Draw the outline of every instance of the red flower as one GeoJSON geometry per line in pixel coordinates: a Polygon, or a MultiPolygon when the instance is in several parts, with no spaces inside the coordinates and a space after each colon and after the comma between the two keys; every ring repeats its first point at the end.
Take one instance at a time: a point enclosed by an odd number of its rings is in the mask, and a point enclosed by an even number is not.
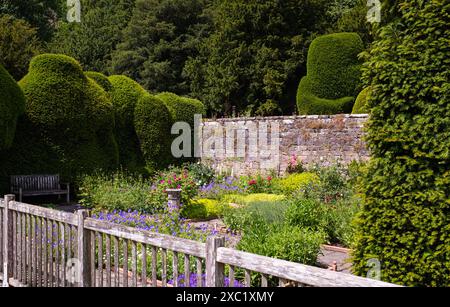
{"type": "Polygon", "coordinates": [[[255,180],[251,180],[251,182],[250,180],[248,184],[251,185],[256,185],[257,183],[257,181],[255,180]]]}
{"type": "Polygon", "coordinates": [[[267,178],[268,181],[271,181],[272,179],[271,175],[270,177],[269,175],[267,178]]]}

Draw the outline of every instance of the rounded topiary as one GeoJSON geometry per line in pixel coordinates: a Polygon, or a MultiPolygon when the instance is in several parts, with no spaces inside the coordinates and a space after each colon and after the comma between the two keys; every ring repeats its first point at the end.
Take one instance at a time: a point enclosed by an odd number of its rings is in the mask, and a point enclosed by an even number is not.
{"type": "Polygon", "coordinates": [[[367,128],[367,141],[372,157],[363,181],[364,201],[358,220],[357,240],[353,255],[353,269],[356,274],[363,276],[380,274],[382,280],[408,286],[450,287],[450,119],[449,44],[450,30],[448,26],[450,1],[438,1],[408,0],[398,2],[391,8],[399,17],[379,30],[379,38],[372,44],[368,60],[363,69],[363,79],[372,89],[367,103],[371,113],[367,128]]]}
{"type": "Polygon", "coordinates": [[[319,37],[314,40],[309,48],[307,66],[307,75],[301,81],[298,88],[297,101],[298,109],[300,114],[328,114],[345,113],[350,112],[358,89],[361,64],[358,58],[358,54],[364,50],[363,42],[357,33],[336,33],[319,37]]]}
{"type": "Polygon", "coordinates": [[[196,99],[184,97],[179,96],[173,93],[164,92],[157,95],[156,97],[162,100],[165,104],[171,113],[172,117],[175,122],[184,122],[189,123],[192,129],[194,125],[194,115],[198,114],[205,115],[205,108],[202,102],[196,99]]]}
{"type": "Polygon", "coordinates": [[[112,88],[113,88],[112,84],[109,80],[107,76],[106,76],[101,73],[90,71],[86,72],[85,71],[85,75],[90,78],[92,79],[107,92],[111,92],[112,88]]]}
{"type": "Polygon", "coordinates": [[[367,107],[367,103],[368,97],[370,94],[370,87],[367,87],[359,94],[353,107],[352,114],[365,114],[369,113],[369,111],[367,107]]]}
{"type": "Polygon", "coordinates": [[[144,165],[143,157],[140,151],[139,141],[135,131],[134,122],[135,107],[140,98],[148,94],[138,83],[128,77],[121,75],[113,75],[108,78],[112,85],[112,89],[110,93],[114,109],[116,121],[115,133],[119,148],[120,164],[127,169],[133,171],[140,171],[144,165]]]}
{"type": "Polygon", "coordinates": [[[34,57],[30,64],[29,72],[19,83],[26,97],[25,119],[20,123],[22,135],[34,135],[34,139],[28,146],[25,140],[17,146],[24,150],[28,149],[30,158],[41,159],[36,164],[38,169],[29,171],[41,172],[50,171],[57,171],[67,178],[72,179],[78,174],[99,169],[117,168],[118,156],[117,147],[113,133],[114,121],[114,115],[112,105],[106,92],[92,80],[85,76],[78,62],[72,58],[63,55],[46,54],[34,57]],[[34,148],[48,151],[53,153],[52,158],[43,153],[33,154],[34,148]],[[40,143],[39,146],[31,146],[33,142],[40,143]]]}
{"type": "Polygon", "coordinates": [[[25,98],[21,89],[8,72],[1,64],[0,66],[0,150],[8,148],[12,145],[14,138],[18,116],[24,111],[25,102],[25,98]]]}
{"type": "Polygon", "coordinates": [[[139,139],[141,150],[147,166],[151,169],[159,169],[167,166],[171,159],[170,158],[171,135],[170,131],[172,123],[172,119],[168,109],[162,101],[149,93],[139,99],[136,106],[134,120],[136,133],[139,139]]]}

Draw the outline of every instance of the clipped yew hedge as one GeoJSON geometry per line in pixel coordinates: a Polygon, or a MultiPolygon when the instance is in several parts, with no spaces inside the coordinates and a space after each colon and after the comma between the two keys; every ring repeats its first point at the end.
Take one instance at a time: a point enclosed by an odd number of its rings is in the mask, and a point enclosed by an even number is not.
{"type": "Polygon", "coordinates": [[[374,270],[372,258],[379,261],[382,280],[409,286],[450,286],[450,123],[449,42],[450,32],[449,23],[450,1],[440,1],[402,0],[397,2],[395,9],[400,17],[380,30],[378,39],[373,44],[369,59],[364,68],[363,79],[372,89],[367,105],[371,111],[367,139],[372,156],[364,186],[364,204],[358,220],[358,233],[353,262],[353,271],[363,277],[374,270]]]}
{"type": "Polygon", "coordinates": [[[114,122],[114,115],[112,105],[106,92],[92,80],[85,76],[78,62],[72,58],[62,55],[46,54],[34,57],[30,64],[29,72],[19,83],[22,88],[26,98],[25,114],[18,124],[18,136],[11,151],[15,156],[9,160],[10,173],[35,173],[58,172],[67,180],[73,180],[78,174],[91,172],[100,169],[106,170],[116,168],[118,164],[118,151],[113,132],[114,122]]]}
{"type": "Polygon", "coordinates": [[[25,102],[25,98],[21,89],[6,69],[0,64],[0,151],[9,148],[12,144],[14,139],[18,117],[24,110],[25,102]]]}
{"type": "Polygon", "coordinates": [[[160,169],[166,167],[171,161],[171,155],[170,151],[171,141],[171,134],[172,118],[165,104],[159,99],[152,95],[148,94],[139,99],[136,106],[134,120],[136,132],[139,139],[141,150],[147,166],[150,170],[155,169],[160,169]]]}
{"type": "Polygon", "coordinates": [[[135,108],[139,99],[148,94],[137,82],[123,75],[113,75],[108,78],[112,85],[112,90],[110,91],[111,99],[114,109],[116,122],[115,129],[115,134],[119,147],[119,158],[121,166],[126,169],[132,171],[141,171],[144,165],[144,161],[140,150],[140,146],[134,125],[134,120],[135,108]]]}
{"type": "Polygon", "coordinates": [[[370,87],[366,87],[358,96],[352,110],[352,114],[365,114],[369,113],[369,110],[367,104],[368,97],[370,93],[371,90],[370,87]]]}
{"type": "Polygon", "coordinates": [[[297,101],[298,110],[300,114],[325,114],[350,113],[357,94],[359,85],[361,64],[358,58],[358,54],[364,50],[364,46],[360,36],[356,33],[336,33],[318,37],[312,42],[308,52],[307,69],[307,75],[301,81],[298,88],[297,101]]]}
{"type": "Polygon", "coordinates": [[[108,93],[112,91],[113,87],[112,83],[109,81],[108,77],[101,73],[92,71],[87,71],[89,72],[85,72],[85,75],[90,78],[92,79],[108,93]]]}

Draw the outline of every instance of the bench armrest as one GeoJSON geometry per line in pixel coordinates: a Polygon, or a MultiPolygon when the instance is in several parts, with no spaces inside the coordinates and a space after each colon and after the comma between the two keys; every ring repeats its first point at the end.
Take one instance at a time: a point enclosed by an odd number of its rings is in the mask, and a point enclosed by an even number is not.
{"type": "Polygon", "coordinates": [[[65,182],[61,182],[60,185],[63,186],[65,186],[68,190],[70,187],[70,183],[65,182]]]}

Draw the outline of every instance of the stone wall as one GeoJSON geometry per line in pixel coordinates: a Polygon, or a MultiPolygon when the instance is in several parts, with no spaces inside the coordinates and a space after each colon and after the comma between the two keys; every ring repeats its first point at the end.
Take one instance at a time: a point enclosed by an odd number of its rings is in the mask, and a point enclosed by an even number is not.
{"type": "Polygon", "coordinates": [[[205,120],[199,130],[202,161],[220,172],[225,172],[235,175],[241,175],[259,172],[263,174],[274,171],[280,174],[284,173],[293,155],[306,164],[318,163],[324,165],[337,162],[348,163],[354,160],[367,160],[370,156],[363,140],[364,132],[363,127],[368,118],[368,115],[335,115],[333,116],[296,116],[249,118],[235,118],[211,120],[205,120]]]}

